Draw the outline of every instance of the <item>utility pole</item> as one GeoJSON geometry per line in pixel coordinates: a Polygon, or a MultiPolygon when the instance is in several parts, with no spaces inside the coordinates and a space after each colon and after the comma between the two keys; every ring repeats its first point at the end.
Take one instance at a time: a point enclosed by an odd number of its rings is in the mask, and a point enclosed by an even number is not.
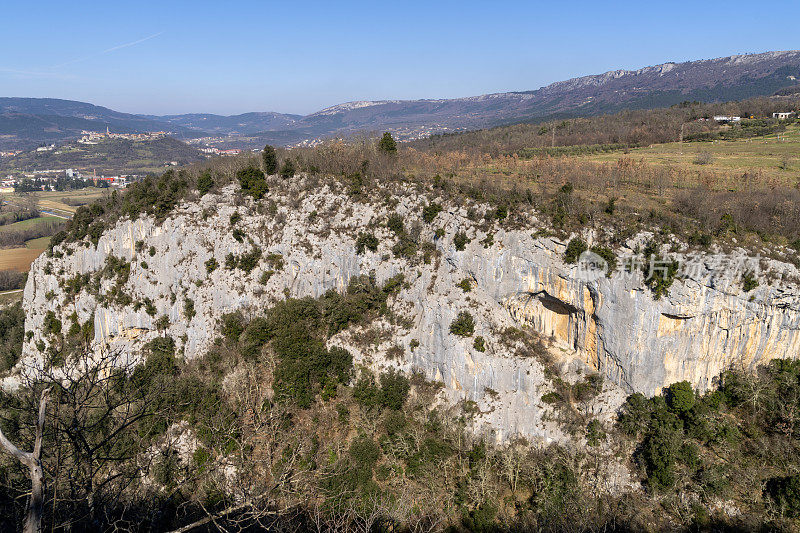
{"type": "Polygon", "coordinates": [[[551,147],[555,148],[555,133],[556,125],[557,124],[553,123],[552,132],[552,136],[551,147]]]}

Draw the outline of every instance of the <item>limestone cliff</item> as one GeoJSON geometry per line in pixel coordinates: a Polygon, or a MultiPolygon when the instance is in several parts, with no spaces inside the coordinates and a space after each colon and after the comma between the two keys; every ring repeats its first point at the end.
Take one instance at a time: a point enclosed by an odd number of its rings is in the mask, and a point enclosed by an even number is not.
{"type": "MultiPolygon", "coordinates": [[[[562,259],[566,243],[538,234],[541,227],[533,213],[512,230],[498,223],[478,224],[471,212],[485,205],[446,205],[432,223],[421,222],[422,208],[436,199],[434,192],[419,192],[410,185],[397,185],[380,200],[354,201],[335,183],[306,189],[297,184],[258,203],[242,198],[235,185],[180,206],[162,223],[146,217],[119,220],[93,244],[87,241],[60,245],[35,261],[23,296],[30,338],[23,348],[25,360],[42,360],[49,344],[45,329],[49,311],[63,323],[94,321],[95,348],[135,352],[142,343],[160,334],[156,325],[159,317],[168,317],[167,330],[188,359],[203,354],[218,335],[219,316],[236,309],[252,315],[287,296],[319,296],[331,289],[343,290],[352,277],[372,272],[380,283],[401,272],[407,284],[389,304],[402,325],[383,324],[391,337],[382,346],[400,346],[403,354],[399,361],[375,356],[354,331],[338,335],[331,342],[349,346],[360,360],[374,366],[395,365],[424,372],[427,377],[442,382],[450,398],[475,401],[481,411],[480,421],[498,432],[499,438],[516,433],[557,440],[564,437],[540,397],[551,388],[540,360],[519,356],[514,343],[502,339],[505,328],[527,326],[550,338],[567,361],[575,356],[626,391],[654,393],[670,383],[684,379],[703,389],[729,364],[751,364],[777,357],[795,357],[800,339],[800,299],[795,291],[765,284],[745,294],[737,277],[720,277],[706,257],[686,279],[676,280],[665,297],[656,300],[638,270],[590,280],[562,259]],[[391,250],[398,238],[384,224],[390,214],[399,214],[420,243],[432,243],[428,259],[396,257],[391,250]],[[121,289],[129,300],[109,298],[116,280],[96,275],[106,267],[109,256],[129,262],[129,275],[121,289]],[[475,335],[486,339],[486,351],[477,350],[472,339],[450,334],[450,323],[465,309],[475,317],[475,335]],[[226,267],[226,258],[243,256],[256,249],[256,266],[250,271],[226,267]],[[380,242],[376,251],[356,252],[355,240],[362,231],[374,232],[380,242]],[[459,251],[453,239],[461,231],[471,240],[459,251]],[[475,286],[468,293],[457,285],[466,278],[475,286]],[[213,258],[219,266],[213,270],[208,265],[213,258]],[[231,215],[242,215],[233,225],[231,215]]],[[[608,389],[591,408],[609,417],[622,396],[608,389]]],[[[642,237],[626,244],[631,253],[642,237]]],[[[794,267],[777,265],[796,276],[794,267]]]]}

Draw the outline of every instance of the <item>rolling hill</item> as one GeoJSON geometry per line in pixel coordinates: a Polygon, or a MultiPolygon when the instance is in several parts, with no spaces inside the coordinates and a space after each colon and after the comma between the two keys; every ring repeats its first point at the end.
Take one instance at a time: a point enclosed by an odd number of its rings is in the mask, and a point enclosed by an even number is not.
{"type": "Polygon", "coordinates": [[[155,115],[132,115],[85,103],[54,99],[0,98],[0,149],[73,138],[81,129],[104,130],[107,126],[118,132],[169,130],[180,138],[207,136],[231,136],[231,141],[243,146],[254,146],[267,142],[286,145],[306,140],[366,131],[392,130],[401,138],[413,138],[446,131],[477,129],[509,123],[602,114],[627,109],[641,109],[667,106],[687,100],[715,102],[791,93],[800,89],[800,50],[743,55],[679,63],[666,63],[634,70],[619,70],[557,82],[535,90],[491,94],[453,99],[358,101],[341,104],[304,116],[269,112],[257,112],[228,116],[209,114],[155,115]]]}
{"type": "Polygon", "coordinates": [[[140,173],[156,172],[164,168],[166,163],[173,162],[183,165],[203,160],[206,156],[197,149],[175,138],[165,137],[147,140],[109,139],[93,145],[87,145],[74,142],[68,142],[51,151],[40,152],[35,150],[24,152],[13,157],[0,159],[0,172],[29,172],[37,170],[71,168],[108,174],[123,173],[140,173]]]}
{"type": "Polygon", "coordinates": [[[28,149],[44,143],[50,143],[77,138],[82,130],[97,131],[105,131],[107,127],[116,133],[131,133],[168,130],[180,138],[191,138],[199,136],[196,130],[177,125],[173,125],[143,116],[118,112],[107,108],[87,103],[68,100],[45,98],[22,98],[0,97],[0,149],[28,149]]]}

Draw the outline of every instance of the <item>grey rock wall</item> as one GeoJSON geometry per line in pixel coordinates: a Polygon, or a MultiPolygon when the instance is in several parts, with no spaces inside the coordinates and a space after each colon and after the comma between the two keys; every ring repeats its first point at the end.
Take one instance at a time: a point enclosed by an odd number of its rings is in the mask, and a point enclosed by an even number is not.
{"type": "MultiPolygon", "coordinates": [[[[535,226],[509,232],[495,225],[492,245],[480,243],[487,235],[467,218],[467,206],[446,206],[433,225],[421,224],[421,241],[433,241],[440,254],[428,264],[395,258],[390,251],[396,237],[381,224],[390,212],[403,213],[408,228],[419,222],[420,210],[429,200],[409,189],[398,192],[397,205],[355,203],[339,192],[325,187],[309,193],[297,192],[297,198],[273,197],[277,210],[262,215],[253,205],[239,205],[232,187],[220,195],[206,195],[200,202],[181,206],[171,217],[157,225],[152,219],[122,220],[102,235],[97,246],[75,243],[55,247],[61,258],[42,256],[34,262],[24,294],[26,328],[34,337],[23,346],[26,360],[43,359],[36,344],[49,341],[41,332],[47,311],[54,311],[67,327],[69,314],[77,313],[80,322],[94,320],[96,348],[132,352],[156,335],[155,318],[166,314],[170,323],[168,330],[188,359],[204,354],[218,334],[218,320],[223,313],[236,310],[255,315],[286,295],[318,297],[330,289],[343,290],[353,276],[373,272],[380,283],[401,272],[408,284],[392,302],[393,311],[409,319],[410,329],[395,327],[393,342],[405,348],[405,359],[392,364],[417,369],[443,383],[450,398],[475,401],[483,413],[479,418],[501,438],[514,434],[538,436],[546,440],[564,439],[540,398],[550,388],[540,361],[518,356],[514,347],[502,342],[500,332],[507,327],[526,325],[552,339],[557,352],[567,359],[577,357],[624,390],[653,394],[669,383],[686,379],[699,388],[710,387],[712,379],[731,364],[751,365],[778,357],[797,357],[800,300],[795,290],[764,285],[744,294],[737,279],[724,280],[704,266],[686,280],[676,281],[665,298],[655,300],[638,272],[585,282],[574,265],[565,265],[562,259],[565,244],[548,237],[534,238],[535,226]],[[151,317],[143,307],[112,305],[85,290],[71,299],[60,284],[74,275],[99,271],[111,255],[131,261],[131,274],[125,289],[135,302],[150,298],[158,311],[151,317]],[[233,239],[229,217],[237,211],[244,216],[238,226],[266,253],[280,254],[286,265],[262,285],[261,273],[272,268],[263,260],[251,274],[224,268],[226,254],[247,252],[253,245],[233,239]],[[473,341],[450,334],[449,326],[461,310],[469,310],[476,319],[476,334],[485,337],[489,349],[482,354],[473,348],[473,341]],[[354,243],[359,231],[374,231],[380,241],[379,251],[356,255],[354,243]],[[457,251],[452,240],[456,231],[465,231],[472,240],[463,251],[457,251]],[[477,286],[468,294],[456,286],[463,278],[471,278],[477,286]],[[185,299],[193,300],[196,314],[190,321],[184,316],[185,299]],[[209,275],[204,263],[213,256],[221,266],[209,275]],[[436,227],[445,229],[445,237],[433,238],[436,227]],[[411,340],[420,342],[412,351],[411,340]]],[[[596,410],[608,412],[620,403],[619,399],[601,398],[596,410]]],[[[114,283],[105,279],[101,293],[114,283]]]]}

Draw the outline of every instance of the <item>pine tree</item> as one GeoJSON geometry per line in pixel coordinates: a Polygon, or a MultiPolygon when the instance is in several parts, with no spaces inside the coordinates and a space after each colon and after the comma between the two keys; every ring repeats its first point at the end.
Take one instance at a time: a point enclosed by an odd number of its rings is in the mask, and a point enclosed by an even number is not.
{"type": "Polygon", "coordinates": [[[292,178],[295,174],[295,167],[291,159],[286,159],[280,171],[281,176],[285,179],[292,178]]]}
{"type": "Polygon", "coordinates": [[[206,170],[198,177],[197,184],[198,190],[201,196],[209,192],[214,185],[214,181],[210,171],[206,170]]]}
{"type": "Polygon", "coordinates": [[[267,175],[272,175],[277,173],[278,169],[278,161],[276,151],[274,147],[270,145],[266,145],[263,150],[262,155],[263,160],[264,170],[267,175]]]}
{"type": "Polygon", "coordinates": [[[392,154],[397,152],[397,148],[396,143],[392,136],[389,132],[385,132],[379,142],[378,147],[381,151],[392,154]]]}

